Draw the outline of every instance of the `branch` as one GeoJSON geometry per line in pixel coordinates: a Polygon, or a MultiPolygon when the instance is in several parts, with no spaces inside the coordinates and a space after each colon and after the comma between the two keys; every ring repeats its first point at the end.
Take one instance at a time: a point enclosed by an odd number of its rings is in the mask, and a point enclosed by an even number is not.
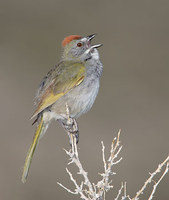
{"type": "MultiPolygon", "coordinates": [[[[69,156],[70,160],[68,164],[74,164],[77,166],[78,170],[77,174],[81,174],[84,180],[84,182],[83,180],[79,186],[76,181],[73,177],[73,176],[70,171],[66,168],[67,173],[69,174],[70,180],[74,183],[75,189],[76,190],[72,191],[58,182],[59,185],[63,188],[70,193],[75,195],[79,194],[81,199],[90,200],[100,200],[105,199],[105,196],[106,192],[113,188],[113,185],[110,185],[111,181],[109,181],[110,176],[116,174],[116,173],[112,171],[112,167],[117,164],[122,160],[122,158],[118,159],[117,158],[122,148],[119,138],[120,138],[120,132],[119,130],[118,137],[114,139],[111,146],[110,155],[107,161],[106,162],[105,155],[105,151],[104,153],[105,147],[102,141],[101,143],[102,145],[102,153],[104,168],[104,173],[100,174],[102,178],[97,184],[93,183],[89,180],[88,175],[88,174],[84,169],[79,159],[78,151],[77,150],[76,137],[72,134],[71,140],[72,147],[70,151],[65,150],[66,154],[69,156]]],[[[117,200],[118,200],[118,198],[119,194],[116,199],[117,200]]],[[[122,187],[121,190],[123,189],[122,187]]]]}
{"type": "MultiPolygon", "coordinates": [[[[80,185],[77,182],[73,177],[72,173],[66,168],[66,171],[68,174],[75,187],[74,191],[72,191],[58,182],[58,184],[68,192],[75,195],[79,195],[81,199],[86,200],[105,200],[105,196],[108,191],[115,186],[111,185],[110,176],[116,174],[113,170],[113,166],[118,164],[122,161],[122,157],[118,158],[119,155],[122,149],[122,145],[120,143],[120,131],[118,132],[118,136],[114,138],[111,145],[110,155],[107,161],[105,155],[105,147],[103,141],[101,142],[102,148],[102,155],[104,171],[101,175],[102,179],[95,184],[90,181],[88,177],[88,173],[84,169],[79,159],[78,150],[77,151],[78,132],[79,132],[76,120],[69,117],[69,108],[67,104],[66,105],[67,121],[62,124],[69,136],[71,147],[70,151],[65,150],[66,154],[70,157],[70,161],[67,165],[75,164],[78,170],[77,174],[83,175],[83,180],[80,185]]],[[[127,184],[122,182],[121,186],[114,200],[138,200],[143,193],[146,189],[147,185],[153,182],[154,184],[148,200],[152,200],[154,196],[156,190],[159,184],[162,180],[169,170],[169,155],[162,163],[158,165],[157,169],[152,173],[151,173],[149,178],[145,182],[141,189],[136,193],[135,197],[131,198],[127,193],[127,184]],[[160,173],[165,164],[166,167],[160,178],[156,182],[152,179],[159,173],[160,173]]]]}
{"type": "MultiPolygon", "coordinates": [[[[113,166],[119,163],[122,159],[122,157],[118,158],[118,156],[122,148],[120,144],[120,130],[117,137],[118,138],[114,138],[111,146],[110,155],[107,161],[106,162],[105,153],[105,147],[103,142],[101,142],[102,148],[102,156],[104,169],[104,173],[100,174],[102,178],[97,184],[93,183],[89,180],[88,175],[88,174],[84,169],[79,159],[79,155],[78,153],[76,141],[76,137],[72,134],[71,135],[71,140],[72,147],[70,151],[65,150],[66,154],[70,157],[70,161],[67,165],[74,164],[77,166],[78,170],[77,174],[83,175],[82,176],[84,180],[81,182],[80,186],[77,182],[73,177],[72,173],[66,168],[66,170],[69,175],[70,179],[73,183],[75,187],[74,191],[72,191],[58,182],[58,184],[68,192],[75,195],[79,195],[81,199],[88,200],[105,200],[105,194],[115,186],[111,185],[110,176],[116,174],[116,173],[112,171],[113,166]]],[[[159,184],[167,173],[168,173],[169,169],[169,155],[162,163],[158,165],[158,167],[154,172],[150,174],[150,176],[146,181],[140,190],[137,192],[135,197],[131,198],[130,197],[127,193],[127,186],[126,182],[121,184],[121,186],[114,200],[138,200],[143,193],[145,192],[147,185],[151,183],[152,182],[154,182],[153,188],[149,197],[147,200],[152,200],[159,184]],[[162,168],[166,165],[166,167],[160,178],[155,182],[153,179],[157,174],[161,172],[162,168]]]]}
{"type": "Polygon", "coordinates": [[[152,199],[154,194],[156,190],[158,185],[164,177],[168,172],[169,168],[169,161],[166,166],[166,168],[164,172],[158,181],[156,182],[155,183],[153,187],[152,193],[150,195],[148,200],[151,200],[152,199]]]}
{"type": "Polygon", "coordinates": [[[169,169],[169,156],[160,164],[159,164],[157,169],[152,173],[150,173],[150,176],[146,181],[140,190],[137,192],[135,197],[131,199],[134,200],[138,200],[143,192],[146,188],[148,184],[152,182],[152,181],[154,182],[153,191],[152,189],[151,195],[150,195],[148,200],[151,200],[152,199],[154,194],[156,190],[158,185],[167,173],[169,169]],[[158,173],[162,171],[161,170],[165,164],[166,166],[166,168],[164,172],[157,182],[153,181],[153,180],[154,176],[158,173]]]}

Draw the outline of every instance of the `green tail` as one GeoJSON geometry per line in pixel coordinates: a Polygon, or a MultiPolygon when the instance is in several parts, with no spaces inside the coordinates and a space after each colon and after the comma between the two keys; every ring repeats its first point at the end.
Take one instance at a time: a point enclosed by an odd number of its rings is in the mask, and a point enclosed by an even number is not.
{"type": "Polygon", "coordinates": [[[41,120],[37,128],[34,136],[33,141],[31,145],[27,154],[27,155],[24,166],[22,176],[22,181],[23,183],[26,182],[26,179],[28,175],[29,170],[33,155],[39,140],[41,135],[42,135],[43,132],[45,127],[43,119],[43,115],[41,118],[41,120]]]}

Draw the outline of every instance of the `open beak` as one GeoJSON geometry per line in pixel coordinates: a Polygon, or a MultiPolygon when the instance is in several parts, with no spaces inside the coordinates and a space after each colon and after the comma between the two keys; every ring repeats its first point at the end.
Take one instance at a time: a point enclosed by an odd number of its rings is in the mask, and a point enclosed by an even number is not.
{"type": "MultiPolygon", "coordinates": [[[[90,41],[96,36],[96,34],[92,34],[88,36],[87,35],[87,39],[89,43],[90,44],[90,41]]],[[[98,45],[94,45],[92,46],[90,45],[90,50],[91,49],[98,48],[102,46],[104,44],[96,44],[98,45]]]]}
{"type": "Polygon", "coordinates": [[[103,44],[96,44],[98,45],[94,45],[87,49],[85,53],[87,54],[93,51],[93,49],[101,47],[103,44]]]}
{"type": "Polygon", "coordinates": [[[87,40],[90,41],[96,36],[96,34],[92,34],[88,36],[87,35],[87,40]]]}
{"type": "Polygon", "coordinates": [[[91,46],[92,49],[101,47],[102,46],[104,45],[102,44],[99,44],[91,46]]]}

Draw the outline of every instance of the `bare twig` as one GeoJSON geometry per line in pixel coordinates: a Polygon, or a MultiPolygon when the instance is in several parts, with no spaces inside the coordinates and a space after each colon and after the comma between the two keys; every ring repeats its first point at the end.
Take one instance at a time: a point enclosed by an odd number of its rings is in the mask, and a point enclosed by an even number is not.
{"type": "Polygon", "coordinates": [[[70,180],[74,183],[75,187],[75,191],[72,191],[58,182],[59,185],[63,188],[70,193],[75,195],[79,194],[81,199],[89,200],[98,200],[105,199],[105,196],[106,192],[110,190],[114,186],[110,185],[111,181],[109,181],[110,175],[112,175],[116,173],[112,172],[112,167],[121,161],[121,158],[117,160],[117,157],[121,150],[120,142],[119,138],[120,136],[120,132],[119,130],[118,137],[113,140],[110,153],[110,157],[109,157],[108,161],[106,161],[105,156],[105,151],[104,153],[105,147],[102,141],[101,143],[102,145],[102,152],[104,167],[104,173],[100,174],[102,178],[97,184],[91,183],[91,182],[88,177],[88,174],[84,169],[79,159],[79,158],[76,141],[76,137],[72,134],[72,138],[71,136],[72,142],[71,141],[72,146],[71,151],[69,151],[65,150],[66,154],[70,157],[70,161],[68,164],[74,163],[77,166],[78,170],[78,174],[82,175],[84,179],[80,186],[77,183],[70,171],[66,168],[66,170],[70,177],[70,180]]]}
{"type": "Polygon", "coordinates": [[[166,169],[163,174],[160,178],[157,183],[155,183],[151,194],[148,200],[151,200],[153,198],[153,194],[155,193],[157,186],[161,181],[166,174],[167,174],[169,167],[169,155],[162,163],[158,165],[158,167],[154,172],[150,174],[150,176],[146,181],[140,190],[137,192],[135,197],[131,199],[133,200],[137,200],[139,199],[141,194],[143,194],[143,192],[146,188],[148,184],[152,182],[154,177],[157,173],[161,172],[162,167],[166,164],[167,164],[166,167],[166,169]]]}
{"type": "Polygon", "coordinates": [[[122,190],[124,189],[124,185],[122,181],[121,188],[119,190],[117,195],[114,200],[119,200],[121,193],[122,195],[122,190]]]}
{"type": "Polygon", "coordinates": [[[166,166],[166,168],[159,180],[154,184],[152,192],[150,195],[148,200],[151,200],[152,199],[154,194],[156,190],[158,185],[164,177],[168,172],[169,168],[169,161],[166,166]]]}
{"type": "Polygon", "coordinates": [[[104,166],[104,173],[100,174],[103,177],[102,180],[97,183],[97,187],[100,188],[100,194],[101,196],[106,192],[112,188],[113,188],[112,184],[111,186],[109,181],[110,175],[116,174],[114,173],[116,172],[112,172],[112,167],[118,163],[122,160],[122,158],[115,160],[120,152],[122,148],[123,147],[118,145],[120,145],[120,130],[118,133],[118,137],[113,139],[113,141],[111,147],[110,155],[107,162],[106,163],[105,154],[105,147],[103,142],[101,142],[102,146],[102,155],[104,166]]]}
{"type": "MultiPolygon", "coordinates": [[[[113,170],[113,166],[118,164],[122,159],[122,157],[118,158],[119,155],[122,149],[122,145],[120,143],[120,130],[116,139],[115,137],[111,145],[110,155],[107,161],[105,155],[105,147],[103,141],[101,142],[102,148],[102,158],[103,162],[104,172],[100,174],[102,178],[96,184],[91,182],[88,177],[88,173],[84,169],[79,159],[76,140],[79,138],[77,138],[78,128],[77,123],[75,119],[72,119],[69,115],[69,108],[66,103],[67,122],[63,126],[68,133],[70,138],[71,150],[69,151],[65,150],[66,154],[70,157],[70,161],[67,165],[74,164],[77,166],[78,170],[77,174],[81,174],[84,180],[79,185],[70,171],[66,167],[66,171],[69,175],[70,179],[73,183],[75,187],[74,191],[69,189],[58,182],[58,184],[68,192],[75,195],[79,195],[81,199],[86,200],[105,200],[105,194],[115,186],[111,185],[110,176],[116,174],[113,170]]],[[[158,165],[158,168],[154,172],[150,174],[150,177],[146,181],[140,190],[136,193],[135,197],[131,198],[127,193],[127,186],[126,182],[122,184],[114,200],[138,200],[145,190],[149,183],[154,182],[153,188],[149,197],[148,200],[152,200],[157,187],[166,174],[168,173],[169,169],[169,155],[162,163],[158,165]],[[166,167],[160,178],[156,182],[152,179],[159,173],[160,173],[165,164],[166,167]]]]}

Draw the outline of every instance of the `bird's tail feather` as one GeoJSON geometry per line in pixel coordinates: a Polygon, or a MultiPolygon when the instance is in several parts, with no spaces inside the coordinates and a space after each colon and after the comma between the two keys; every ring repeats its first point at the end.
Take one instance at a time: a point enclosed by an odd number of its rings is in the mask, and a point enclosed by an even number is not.
{"type": "Polygon", "coordinates": [[[29,170],[33,155],[39,140],[46,130],[43,118],[43,117],[42,115],[41,120],[37,127],[36,131],[34,135],[33,141],[30,147],[26,157],[24,166],[22,176],[22,181],[23,183],[26,182],[26,179],[28,175],[29,170]]]}

